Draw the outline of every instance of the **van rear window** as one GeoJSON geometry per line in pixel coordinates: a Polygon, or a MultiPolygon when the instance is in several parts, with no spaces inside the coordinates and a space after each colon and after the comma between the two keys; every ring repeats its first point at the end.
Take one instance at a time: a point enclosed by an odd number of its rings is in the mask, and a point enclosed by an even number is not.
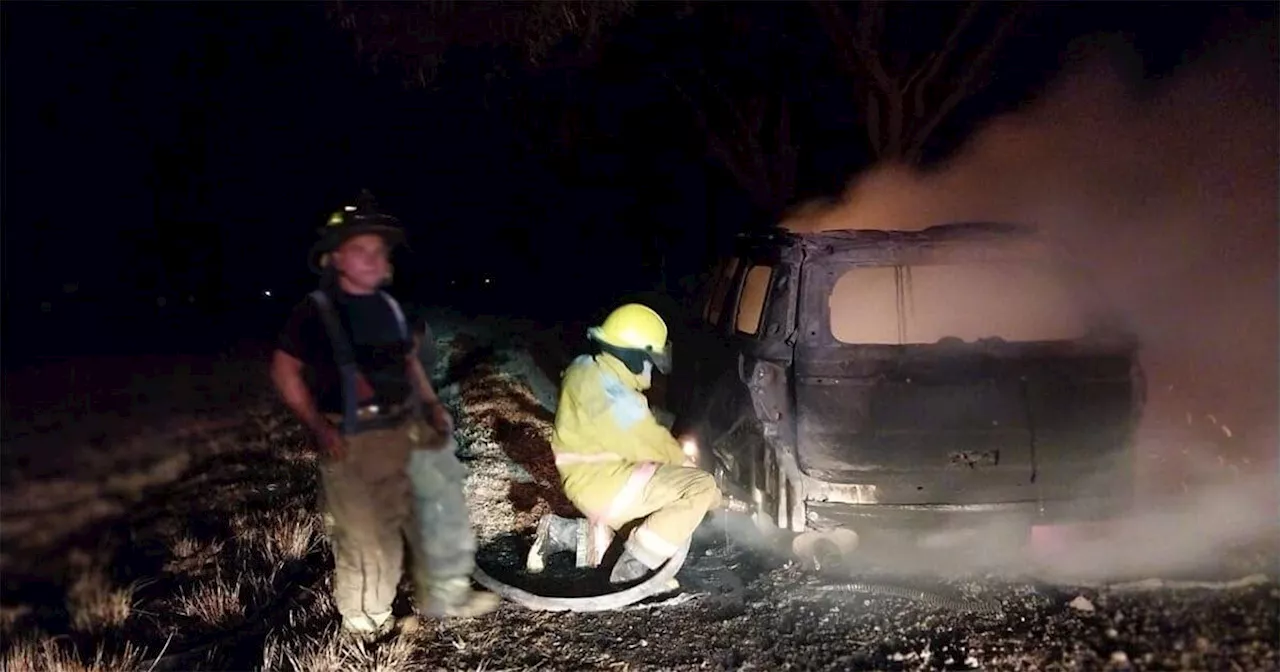
{"type": "Polygon", "coordinates": [[[1071,340],[1084,336],[1089,330],[1088,316],[1073,295],[1064,276],[1044,264],[1002,261],[996,262],[933,265],[858,267],[848,270],[837,281],[829,298],[832,335],[840,342],[854,344],[931,344],[948,337],[971,342],[986,338],[999,338],[1012,342],[1071,340]]]}

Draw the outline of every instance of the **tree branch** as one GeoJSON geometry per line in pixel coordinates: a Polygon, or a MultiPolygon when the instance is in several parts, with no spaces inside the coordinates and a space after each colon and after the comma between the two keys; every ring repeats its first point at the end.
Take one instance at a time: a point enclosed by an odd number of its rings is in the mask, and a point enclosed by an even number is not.
{"type": "Polygon", "coordinates": [[[867,111],[867,116],[868,136],[871,141],[872,149],[873,153],[878,157],[883,155],[884,151],[884,145],[880,127],[880,100],[873,96],[868,96],[866,103],[867,111]]]}
{"type": "Polygon", "coordinates": [[[811,0],[810,5],[816,13],[819,23],[835,48],[846,70],[856,77],[860,72],[870,76],[879,88],[885,91],[896,89],[896,84],[883,68],[869,43],[871,39],[868,24],[860,20],[860,31],[854,31],[849,18],[836,3],[829,0],[811,0]]]}
{"type": "Polygon", "coordinates": [[[937,108],[927,123],[919,127],[913,137],[907,152],[917,158],[928,138],[947,115],[967,96],[972,94],[976,88],[974,82],[979,74],[986,74],[988,70],[988,63],[997,52],[1021,17],[1020,8],[1016,8],[1001,19],[995,34],[983,47],[981,51],[972,59],[961,78],[952,91],[937,108]]]}
{"type": "MultiPolygon", "coordinates": [[[[791,142],[790,112],[784,100],[780,100],[776,128],[766,136],[766,129],[771,119],[769,97],[758,96],[738,106],[726,97],[721,101],[731,110],[729,131],[718,131],[708,115],[705,104],[699,101],[668,72],[661,75],[689,106],[705,139],[707,152],[725,168],[757,207],[775,217],[794,192],[796,152],[791,142]]],[[[721,89],[704,77],[704,82],[711,89],[724,95],[721,89]]]]}
{"type": "MultiPolygon", "coordinates": [[[[897,81],[884,67],[879,52],[879,43],[884,17],[884,4],[879,0],[865,0],[859,5],[860,13],[858,37],[853,45],[863,63],[878,85],[886,93],[900,91],[897,81]]],[[[836,9],[837,14],[845,16],[836,9]]]]}
{"type": "Polygon", "coordinates": [[[744,188],[753,193],[757,177],[743,166],[740,158],[734,150],[734,143],[725,140],[723,136],[715,130],[703,106],[673,77],[665,71],[662,75],[685,101],[695,116],[698,127],[706,138],[707,150],[716,157],[719,161],[744,188]]]}
{"type": "Polygon", "coordinates": [[[916,71],[903,88],[907,91],[911,90],[914,81],[917,85],[915,89],[915,109],[918,116],[922,116],[925,108],[924,97],[924,92],[939,73],[957,47],[960,37],[965,31],[976,16],[980,7],[980,0],[976,0],[969,3],[949,34],[943,47],[937,52],[916,71]],[[917,76],[922,74],[916,83],[917,76]]]}

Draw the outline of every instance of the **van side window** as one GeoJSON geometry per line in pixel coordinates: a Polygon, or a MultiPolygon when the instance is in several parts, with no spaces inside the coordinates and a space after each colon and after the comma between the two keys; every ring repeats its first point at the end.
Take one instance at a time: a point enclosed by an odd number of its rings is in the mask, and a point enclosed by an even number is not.
{"type": "Polygon", "coordinates": [[[710,320],[711,309],[720,285],[722,283],[723,269],[727,262],[725,259],[716,263],[709,275],[699,294],[702,305],[701,314],[703,320],[709,322],[710,320]]]}
{"type": "Polygon", "coordinates": [[[719,323],[727,295],[732,286],[733,280],[739,264],[739,260],[736,256],[722,263],[711,294],[704,316],[708,323],[714,325],[719,323]]]}
{"type": "Polygon", "coordinates": [[[762,319],[763,310],[769,289],[773,271],[772,266],[762,265],[753,265],[748,270],[738,305],[736,319],[736,328],[739,333],[753,335],[758,334],[762,319]]]}

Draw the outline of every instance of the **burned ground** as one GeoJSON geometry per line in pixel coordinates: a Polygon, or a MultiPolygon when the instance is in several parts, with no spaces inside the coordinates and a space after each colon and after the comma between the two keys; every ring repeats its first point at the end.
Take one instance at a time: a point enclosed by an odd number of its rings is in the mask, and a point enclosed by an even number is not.
{"type": "MultiPolygon", "coordinates": [[[[599,614],[546,613],[508,604],[485,618],[435,623],[377,644],[362,645],[339,636],[329,589],[332,564],[316,500],[315,461],[300,430],[264,391],[245,395],[228,420],[190,422],[185,431],[155,431],[119,439],[77,469],[54,475],[6,474],[3,512],[4,580],[0,615],[4,669],[153,669],[210,669],[486,669],[972,669],[1011,670],[1138,669],[1277,669],[1280,587],[1268,576],[1223,586],[1079,586],[968,577],[913,583],[940,594],[997,602],[997,613],[971,613],[898,597],[819,591],[825,579],[759,551],[721,544],[713,528],[700,537],[680,578],[685,592],[621,611],[599,614]]],[[[533,359],[522,341],[474,329],[437,328],[444,356],[437,369],[447,403],[454,407],[463,459],[472,471],[466,486],[481,546],[480,563],[517,563],[528,532],[544,511],[573,512],[559,491],[548,446],[556,375],[567,359],[564,352],[533,359]]],[[[407,615],[410,604],[402,597],[396,610],[407,615]]]]}

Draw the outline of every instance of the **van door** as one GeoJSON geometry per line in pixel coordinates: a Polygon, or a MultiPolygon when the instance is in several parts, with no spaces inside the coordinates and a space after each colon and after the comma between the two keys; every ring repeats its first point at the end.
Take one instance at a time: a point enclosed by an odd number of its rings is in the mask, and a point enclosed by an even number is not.
{"type": "Polygon", "coordinates": [[[705,451],[710,451],[727,473],[728,479],[746,489],[759,485],[760,470],[753,466],[763,459],[761,433],[790,436],[790,408],[786,369],[790,365],[795,306],[795,266],[784,259],[785,252],[775,246],[747,250],[735,274],[718,327],[726,347],[724,356],[708,366],[707,386],[703,399],[705,415],[698,434],[705,451]],[[767,370],[773,375],[754,381],[753,376],[767,370]],[[766,382],[764,388],[752,383],[766,382]]]}
{"type": "Polygon", "coordinates": [[[1087,495],[1111,496],[1122,492],[1134,415],[1133,344],[1127,341],[1107,342],[1092,335],[1090,316],[1038,265],[1023,261],[885,266],[833,263],[806,269],[807,313],[815,318],[806,327],[796,379],[800,467],[811,476],[837,482],[875,484],[882,504],[957,505],[1064,500],[1087,495]]]}

